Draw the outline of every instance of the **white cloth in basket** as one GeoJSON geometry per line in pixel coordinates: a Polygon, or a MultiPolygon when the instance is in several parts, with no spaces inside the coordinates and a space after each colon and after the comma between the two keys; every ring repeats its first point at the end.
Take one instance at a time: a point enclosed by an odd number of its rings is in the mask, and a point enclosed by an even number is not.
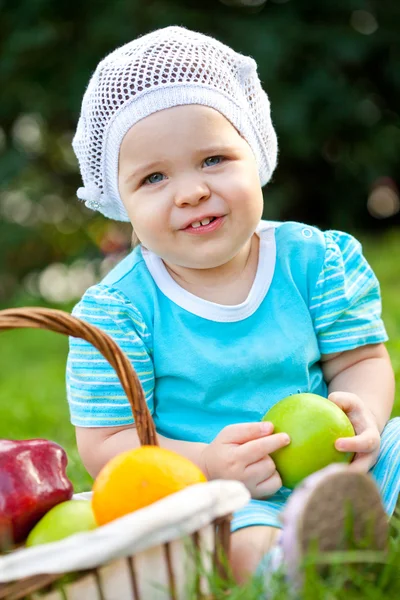
{"type": "MultiPolygon", "coordinates": [[[[243,507],[250,500],[250,494],[242,483],[236,481],[216,480],[211,482],[196,484],[143,508],[92,531],[75,534],[60,541],[34,547],[21,549],[0,558],[0,582],[3,583],[34,575],[71,572],[93,568],[115,559],[131,555],[166,542],[180,538],[200,530],[215,519],[229,514],[243,507]]],[[[74,495],[73,499],[90,499],[91,492],[74,495]]]]}

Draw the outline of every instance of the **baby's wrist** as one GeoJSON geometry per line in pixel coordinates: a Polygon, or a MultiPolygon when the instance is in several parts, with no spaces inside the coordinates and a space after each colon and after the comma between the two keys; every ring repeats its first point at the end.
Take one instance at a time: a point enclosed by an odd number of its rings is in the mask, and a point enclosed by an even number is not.
{"type": "Polygon", "coordinates": [[[208,480],[211,480],[210,472],[209,471],[207,461],[207,451],[210,445],[206,444],[202,450],[200,454],[199,466],[202,471],[208,480]]]}

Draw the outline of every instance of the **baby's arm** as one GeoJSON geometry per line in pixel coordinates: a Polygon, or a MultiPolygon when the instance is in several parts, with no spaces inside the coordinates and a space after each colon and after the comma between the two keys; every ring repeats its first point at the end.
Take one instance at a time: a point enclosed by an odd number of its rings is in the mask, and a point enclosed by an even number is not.
{"type": "Polygon", "coordinates": [[[329,393],[338,392],[349,392],[357,395],[374,415],[380,434],[389,419],[393,407],[395,386],[393,370],[386,348],[383,343],[363,346],[359,348],[334,355],[325,355],[322,359],[322,366],[325,379],[328,384],[329,393]]]}
{"type": "Polygon", "coordinates": [[[325,379],[328,383],[329,399],[335,402],[345,411],[352,422],[357,435],[353,438],[340,438],[336,444],[337,449],[346,452],[351,451],[357,453],[353,462],[355,468],[367,471],[374,465],[379,454],[380,435],[390,417],[393,406],[395,385],[393,371],[388,353],[383,344],[374,344],[333,355],[325,355],[322,359],[322,366],[325,379]]]}
{"type": "MultiPolygon", "coordinates": [[[[269,454],[290,442],[289,436],[285,433],[273,434],[273,425],[268,422],[234,424],[225,427],[210,444],[175,440],[158,435],[160,446],[174,451],[192,460],[204,472],[208,479],[235,479],[243,482],[254,498],[263,498],[274,494],[282,485],[281,479],[269,454]]],[[[76,427],[76,434],[79,453],[88,472],[95,477],[106,462],[123,451],[139,447],[139,441],[136,429],[134,425],[122,427],[85,428],[76,427]]]]}
{"type": "MultiPolygon", "coordinates": [[[[89,473],[92,477],[96,477],[98,473],[101,469],[108,461],[119,453],[139,447],[140,443],[136,428],[134,424],[121,427],[96,427],[92,428],[82,427],[76,427],[76,438],[79,453],[83,463],[89,473]]],[[[184,442],[167,438],[158,435],[159,444],[163,447],[173,450],[185,456],[202,468],[201,455],[206,444],[193,442],[184,442]]]]}

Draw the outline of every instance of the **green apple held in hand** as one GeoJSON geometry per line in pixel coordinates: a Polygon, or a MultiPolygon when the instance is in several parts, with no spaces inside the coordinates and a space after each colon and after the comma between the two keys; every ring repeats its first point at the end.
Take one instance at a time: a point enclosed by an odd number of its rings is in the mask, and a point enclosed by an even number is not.
{"type": "Polygon", "coordinates": [[[335,441],[342,437],[350,437],[355,435],[354,429],[348,417],[339,407],[329,400],[318,395],[307,393],[300,393],[285,398],[274,405],[264,416],[262,420],[272,422],[274,426],[274,433],[284,432],[288,434],[291,440],[289,445],[274,452],[271,456],[281,477],[283,485],[289,488],[294,488],[299,482],[312,473],[332,463],[350,463],[353,457],[353,453],[344,453],[335,449],[335,441]]]}
{"type": "Polygon", "coordinates": [[[89,531],[97,527],[90,500],[71,500],[60,503],[47,512],[31,531],[26,540],[26,546],[33,546],[57,541],[79,532],[89,531]]]}

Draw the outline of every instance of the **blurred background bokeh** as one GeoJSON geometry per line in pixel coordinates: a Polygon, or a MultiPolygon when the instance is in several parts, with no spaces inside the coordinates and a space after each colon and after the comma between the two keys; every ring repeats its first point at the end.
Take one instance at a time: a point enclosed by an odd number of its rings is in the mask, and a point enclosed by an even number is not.
{"type": "Polygon", "coordinates": [[[273,119],[279,139],[279,164],[272,181],[265,189],[265,218],[299,220],[325,228],[333,228],[391,239],[400,232],[400,116],[400,11],[397,2],[353,0],[270,0],[257,7],[235,7],[242,0],[115,0],[108,2],[93,0],[23,0],[1,3],[0,35],[0,305],[47,302],[54,306],[74,303],[88,286],[108,271],[130,248],[130,225],[114,223],[83,207],[75,195],[81,182],[71,144],[85,87],[99,60],[115,47],[155,28],[177,23],[212,35],[243,53],[252,55],[258,63],[260,77],[271,101],[273,119]]]}

